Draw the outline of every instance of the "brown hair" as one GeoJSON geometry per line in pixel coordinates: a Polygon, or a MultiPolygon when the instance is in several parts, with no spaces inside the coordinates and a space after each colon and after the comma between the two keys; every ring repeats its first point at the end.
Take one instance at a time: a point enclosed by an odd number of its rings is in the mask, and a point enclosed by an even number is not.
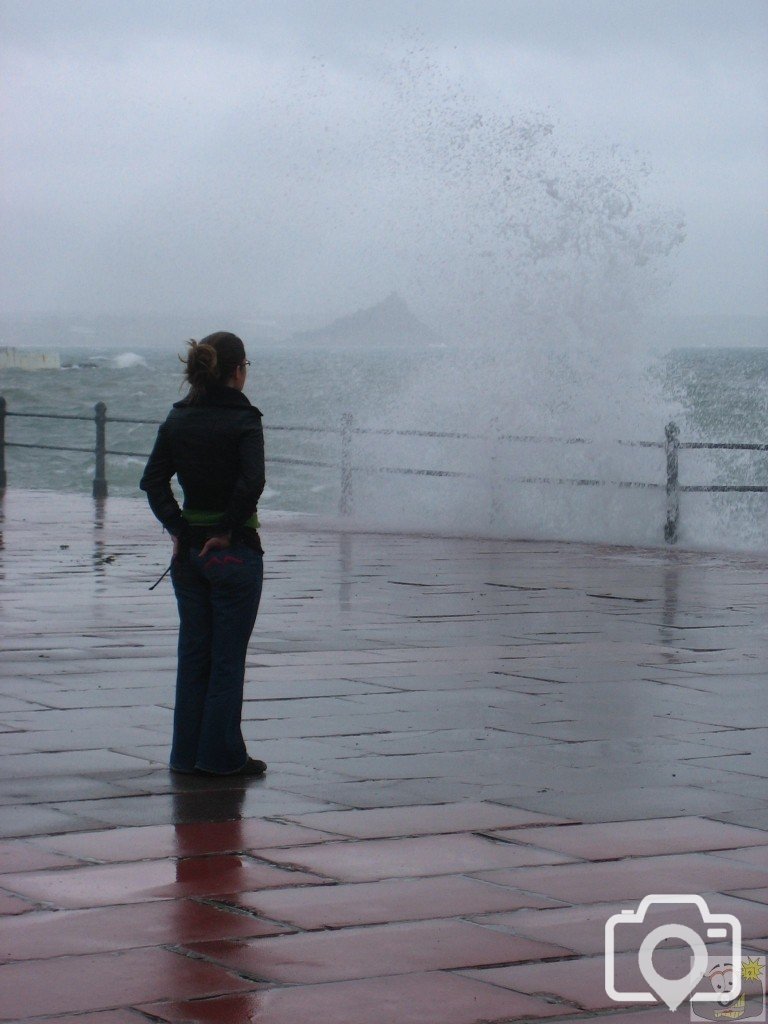
{"type": "Polygon", "coordinates": [[[234,334],[227,332],[217,332],[203,338],[200,342],[193,340],[188,342],[187,358],[180,357],[185,367],[185,378],[190,387],[190,393],[193,398],[202,395],[212,387],[224,385],[233,375],[238,366],[245,361],[245,350],[242,340],[234,334]]]}

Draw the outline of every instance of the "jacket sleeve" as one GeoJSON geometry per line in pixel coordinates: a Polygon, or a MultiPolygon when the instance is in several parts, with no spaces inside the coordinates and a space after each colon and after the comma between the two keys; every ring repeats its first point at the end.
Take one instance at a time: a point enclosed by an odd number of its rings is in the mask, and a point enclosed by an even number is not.
{"type": "Polygon", "coordinates": [[[142,490],[146,492],[151,510],[167,531],[173,535],[182,538],[189,528],[171,488],[171,479],[177,470],[163,424],[160,428],[154,445],[139,485],[142,490]]]}
{"type": "Polygon", "coordinates": [[[220,530],[225,532],[242,525],[253,515],[265,485],[265,460],[263,431],[260,413],[256,413],[241,437],[238,451],[239,461],[239,474],[228,505],[220,521],[220,530]]]}

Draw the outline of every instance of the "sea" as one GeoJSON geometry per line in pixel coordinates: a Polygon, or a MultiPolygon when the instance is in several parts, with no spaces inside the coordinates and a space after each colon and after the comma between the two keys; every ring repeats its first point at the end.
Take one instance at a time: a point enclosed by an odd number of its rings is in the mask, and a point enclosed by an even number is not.
{"type": "MultiPolygon", "coordinates": [[[[610,487],[638,477],[638,449],[621,449],[623,462],[611,462],[608,486],[587,488],[575,498],[573,485],[531,483],[536,467],[527,466],[519,481],[491,494],[486,478],[494,457],[460,455],[462,430],[478,429],[469,421],[450,431],[410,406],[410,419],[389,424],[393,430],[414,431],[412,446],[404,433],[399,444],[364,449],[365,434],[356,435],[348,452],[356,475],[346,496],[348,520],[372,527],[522,537],[545,537],[662,547],[665,501],[664,427],[674,414],[684,442],[768,443],[768,347],[674,347],[655,363],[661,398],[647,441],[656,443],[641,477],[656,488],[636,497],[610,487]],[[434,431],[458,435],[433,438],[428,454],[417,447],[419,436],[434,431]]],[[[61,370],[0,370],[0,393],[7,402],[6,465],[9,487],[89,493],[94,473],[94,406],[103,401],[107,410],[107,478],[110,495],[142,497],[137,485],[158,427],[172,404],[185,394],[178,351],[137,346],[122,349],[75,346],[60,347],[61,370]]],[[[387,430],[386,410],[413,379],[442,380],[456,355],[449,346],[322,350],[267,344],[252,350],[246,394],[263,413],[269,478],[260,509],[338,517],[342,495],[342,422],[346,413],[361,430],[387,430]]],[[[682,494],[680,543],[690,548],[768,549],[768,493],[682,494]]],[[[753,486],[768,485],[768,451],[680,452],[681,483],[753,486]]],[[[571,476],[594,476],[601,466],[598,458],[592,471],[582,456],[571,476]]],[[[557,478],[567,479],[572,449],[564,448],[557,478]]]]}

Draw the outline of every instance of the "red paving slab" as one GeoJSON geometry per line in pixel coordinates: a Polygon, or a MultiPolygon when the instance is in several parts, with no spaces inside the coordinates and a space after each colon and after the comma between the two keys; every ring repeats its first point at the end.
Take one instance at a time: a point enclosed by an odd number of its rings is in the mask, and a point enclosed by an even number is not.
{"type": "Polygon", "coordinates": [[[424,876],[480,870],[484,868],[538,864],[556,864],[572,860],[568,856],[527,846],[495,841],[474,835],[439,835],[397,839],[377,839],[328,843],[282,851],[267,851],[263,857],[278,864],[294,866],[346,881],[365,881],[400,876],[424,876]]]}
{"type": "Polygon", "coordinates": [[[730,849],[719,852],[716,855],[728,861],[735,861],[742,864],[751,865],[763,869],[768,872],[768,845],[764,846],[739,849],[730,849]]]}
{"type": "Polygon", "coordinates": [[[34,871],[49,868],[73,866],[83,862],[71,857],[49,852],[30,843],[19,841],[0,842],[0,874],[9,872],[34,871]]]}
{"type": "Polygon", "coordinates": [[[551,849],[592,861],[611,860],[629,856],[637,857],[709,850],[722,850],[753,845],[764,847],[761,863],[768,865],[768,832],[695,817],[665,819],[611,822],[524,829],[509,829],[495,830],[490,834],[516,842],[530,843],[540,848],[551,849]]]}
{"type": "Polygon", "coordinates": [[[254,916],[232,912],[189,899],[185,900],[169,900],[75,911],[35,912],[5,922],[0,933],[0,962],[50,958],[65,955],[80,955],[146,946],[172,945],[214,939],[234,939],[279,934],[292,929],[279,924],[259,920],[254,916]]]}
{"type": "Polygon", "coordinates": [[[729,894],[739,898],[758,902],[764,904],[768,904],[768,886],[767,888],[738,890],[729,894]]]}
{"type": "Polygon", "coordinates": [[[217,857],[203,857],[180,860],[146,861],[128,864],[80,867],[62,870],[3,875],[5,887],[11,891],[60,908],[80,908],[135,903],[153,900],[177,899],[186,896],[208,896],[239,891],[296,885],[325,884],[328,880],[315,875],[298,871],[288,871],[244,857],[221,855],[217,857]]]}
{"type": "Polygon", "coordinates": [[[441,833],[468,832],[504,828],[515,828],[541,824],[553,824],[563,820],[553,816],[492,803],[467,802],[438,805],[427,805],[342,811],[321,811],[299,816],[291,816],[291,820],[309,827],[360,839],[429,835],[441,833]]]}
{"type": "MultiPolygon", "coordinates": [[[[507,987],[517,992],[554,998],[567,998],[588,1011],[617,1011],[623,1006],[641,1008],[643,1004],[622,1004],[610,998],[605,991],[605,962],[602,956],[544,963],[533,963],[458,972],[462,975],[507,987]]],[[[650,988],[640,972],[637,953],[618,954],[615,958],[613,975],[616,989],[618,993],[648,992],[650,988]]],[[[665,978],[681,978],[690,970],[691,949],[681,942],[678,948],[664,948],[662,963],[658,962],[660,950],[655,950],[654,965],[665,978]]],[[[755,944],[751,941],[744,946],[747,950],[755,944]]],[[[687,1015],[678,1019],[691,1019],[687,1015]]],[[[727,954],[723,948],[720,954],[727,954]]]]}
{"type": "Polygon", "coordinates": [[[675,1011],[671,1011],[665,1006],[658,1006],[652,1009],[644,1010],[635,1010],[613,1013],[602,1013],[599,1018],[586,1018],[582,1015],[576,1017],[566,1016],[558,1019],[564,1024],[569,1024],[573,1021],[582,1024],[586,1020],[598,1020],[603,1024],[690,1024],[690,1007],[686,1005],[675,1011]]]}
{"type": "Polygon", "coordinates": [[[120,1009],[114,1010],[99,1011],[94,1013],[56,1015],[54,1023],[49,1016],[43,1019],[37,1018],[26,1018],[16,1024],[24,1024],[28,1021],[32,1021],[36,1024],[147,1024],[147,1017],[138,1011],[120,1009]]]}
{"type": "Polygon", "coordinates": [[[536,867],[480,872],[476,877],[573,903],[593,903],[625,899],[639,900],[651,893],[723,892],[758,886],[768,878],[768,873],[736,861],[705,854],[686,854],[682,855],[636,858],[595,864],[585,863],[558,865],[547,868],[536,867]]]}
{"type": "Polygon", "coordinates": [[[297,1024],[427,1024],[487,1024],[515,1019],[535,1019],[561,1016],[572,1012],[573,1006],[550,1003],[466,978],[440,972],[430,972],[379,978],[277,989],[265,989],[255,992],[200,1001],[150,1004],[140,1008],[165,1021],[192,1024],[297,1024]]]}
{"type": "Polygon", "coordinates": [[[190,945],[191,950],[227,967],[254,975],[261,979],[295,984],[349,979],[486,964],[492,964],[570,955],[571,951],[561,946],[522,939],[462,921],[443,920],[342,929],[337,931],[315,932],[262,939],[251,942],[213,942],[190,945]]]}
{"type": "Polygon", "coordinates": [[[449,917],[529,907],[544,907],[556,905],[553,901],[459,875],[310,887],[292,890],[281,889],[270,892],[242,893],[226,898],[265,917],[278,919],[304,929],[312,929],[449,917]]]}
{"type": "Polygon", "coordinates": [[[106,862],[123,862],[174,857],[186,857],[218,853],[258,851],[262,849],[318,842],[326,838],[323,832],[293,824],[255,818],[243,820],[118,828],[47,837],[36,840],[36,846],[91,860],[106,862]]]}
{"type": "Polygon", "coordinates": [[[0,892],[0,917],[25,914],[36,909],[34,902],[22,899],[16,896],[0,892]]]}
{"type": "Polygon", "coordinates": [[[461,975],[508,988],[516,992],[570,1001],[583,1009],[592,1011],[617,1009],[619,1005],[607,996],[604,985],[604,957],[596,957],[541,963],[522,964],[478,970],[462,971],[461,975]]]}
{"type": "Polygon", "coordinates": [[[54,1015],[112,1008],[128,1008],[139,1003],[167,999],[183,999],[252,989],[256,985],[237,977],[217,966],[158,948],[87,956],[59,957],[46,961],[43,970],[37,961],[0,965],[0,1021],[16,1021],[35,1016],[54,1015]]]}
{"type": "MultiPolygon", "coordinates": [[[[491,913],[479,916],[472,915],[470,919],[478,923],[503,929],[514,934],[546,942],[557,942],[585,955],[600,955],[605,947],[605,925],[607,920],[626,907],[623,903],[601,904],[534,910],[523,909],[511,912],[491,913]]],[[[712,912],[734,914],[740,922],[744,939],[762,936],[768,927],[768,915],[764,906],[747,900],[707,893],[706,904],[712,912]]],[[[615,930],[615,948],[620,951],[638,949],[645,933],[642,928],[635,929],[627,928],[615,930]]],[[[670,916],[666,909],[651,908],[646,915],[648,929],[667,922],[670,916]]],[[[679,909],[675,919],[695,929],[700,919],[696,913],[691,920],[683,919],[679,909]]]]}

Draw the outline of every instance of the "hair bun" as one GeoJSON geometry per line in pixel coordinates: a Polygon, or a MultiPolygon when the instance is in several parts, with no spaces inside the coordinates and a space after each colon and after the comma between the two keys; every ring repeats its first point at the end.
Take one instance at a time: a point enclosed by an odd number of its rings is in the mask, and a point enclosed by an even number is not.
{"type": "Polygon", "coordinates": [[[245,351],[242,341],[236,336],[228,332],[217,332],[206,337],[201,341],[192,340],[188,342],[186,358],[180,357],[185,367],[185,378],[190,386],[192,395],[199,397],[213,386],[227,383],[245,358],[245,351]]]}
{"type": "Polygon", "coordinates": [[[188,382],[194,391],[203,391],[211,384],[218,380],[217,367],[218,359],[216,350],[210,345],[192,340],[188,344],[188,351],[185,363],[186,371],[185,375],[188,382]]]}

